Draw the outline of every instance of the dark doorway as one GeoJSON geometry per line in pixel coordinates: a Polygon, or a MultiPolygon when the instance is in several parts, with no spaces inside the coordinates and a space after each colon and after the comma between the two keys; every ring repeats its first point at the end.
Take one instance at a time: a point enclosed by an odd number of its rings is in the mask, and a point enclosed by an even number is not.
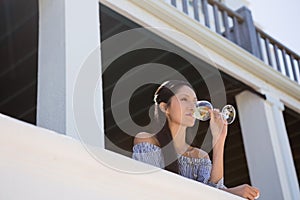
{"type": "Polygon", "coordinates": [[[0,3],[0,112],[6,115],[34,124],[36,124],[36,110],[37,88],[37,71],[38,39],[38,0],[2,0],[0,3]]]}

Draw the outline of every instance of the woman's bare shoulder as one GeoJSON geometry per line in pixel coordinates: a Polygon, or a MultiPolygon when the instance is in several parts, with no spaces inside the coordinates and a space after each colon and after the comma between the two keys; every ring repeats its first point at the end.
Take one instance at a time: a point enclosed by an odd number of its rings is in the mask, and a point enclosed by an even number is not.
{"type": "Polygon", "coordinates": [[[195,147],[193,147],[193,150],[197,152],[198,153],[198,157],[201,158],[205,158],[209,159],[209,156],[207,152],[199,148],[195,147]]]}
{"type": "Polygon", "coordinates": [[[141,132],[137,134],[134,139],[134,145],[139,144],[137,143],[147,142],[154,145],[159,146],[160,146],[158,141],[154,134],[149,133],[145,132],[141,132]]]}

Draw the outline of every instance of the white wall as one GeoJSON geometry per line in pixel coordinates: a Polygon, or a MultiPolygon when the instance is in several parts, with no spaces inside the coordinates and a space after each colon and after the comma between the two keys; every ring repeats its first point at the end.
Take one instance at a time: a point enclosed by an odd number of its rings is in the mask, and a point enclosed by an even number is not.
{"type": "Polygon", "coordinates": [[[220,190],[160,169],[142,163],[112,152],[101,149],[95,150],[101,156],[102,160],[98,160],[85,150],[84,146],[79,141],[67,136],[51,131],[21,122],[0,114],[0,156],[1,160],[0,165],[0,199],[7,200],[17,200],[21,199],[28,200],[51,200],[56,199],[73,200],[86,199],[90,200],[109,199],[136,199],[138,198],[151,200],[156,199],[171,199],[175,200],[190,199],[214,199],[223,200],[241,199],[241,198],[220,190]],[[118,166],[122,166],[125,171],[122,171],[109,167],[108,163],[118,166]],[[150,173],[127,173],[135,170],[153,171],[150,173]]]}

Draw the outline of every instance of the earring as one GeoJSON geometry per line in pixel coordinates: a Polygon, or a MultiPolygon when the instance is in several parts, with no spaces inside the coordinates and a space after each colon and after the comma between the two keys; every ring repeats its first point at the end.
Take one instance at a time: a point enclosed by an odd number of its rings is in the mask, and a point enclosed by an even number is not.
{"type": "Polygon", "coordinates": [[[165,113],[166,111],[166,109],[162,106],[160,106],[160,110],[165,113]]]}

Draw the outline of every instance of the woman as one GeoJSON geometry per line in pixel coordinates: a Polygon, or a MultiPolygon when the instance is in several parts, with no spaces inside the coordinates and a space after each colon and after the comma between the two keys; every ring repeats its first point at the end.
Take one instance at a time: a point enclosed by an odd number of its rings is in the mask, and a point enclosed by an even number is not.
{"type": "Polygon", "coordinates": [[[226,188],[223,184],[223,162],[224,146],[227,133],[227,124],[217,109],[210,110],[210,127],[212,135],[213,155],[212,162],[206,152],[198,148],[190,146],[186,142],[186,128],[194,126],[195,120],[193,114],[197,99],[194,91],[189,83],[182,81],[177,81],[173,80],[164,82],[156,91],[154,96],[155,108],[155,117],[159,123],[164,123],[161,130],[156,134],[152,134],[144,132],[137,134],[134,140],[133,155],[134,159],[177,173],[185,177],[190,178],[209,185],[249,199],[256,199],[259,195],[259,190],[246,184],[231,188],[226,188]]]}

